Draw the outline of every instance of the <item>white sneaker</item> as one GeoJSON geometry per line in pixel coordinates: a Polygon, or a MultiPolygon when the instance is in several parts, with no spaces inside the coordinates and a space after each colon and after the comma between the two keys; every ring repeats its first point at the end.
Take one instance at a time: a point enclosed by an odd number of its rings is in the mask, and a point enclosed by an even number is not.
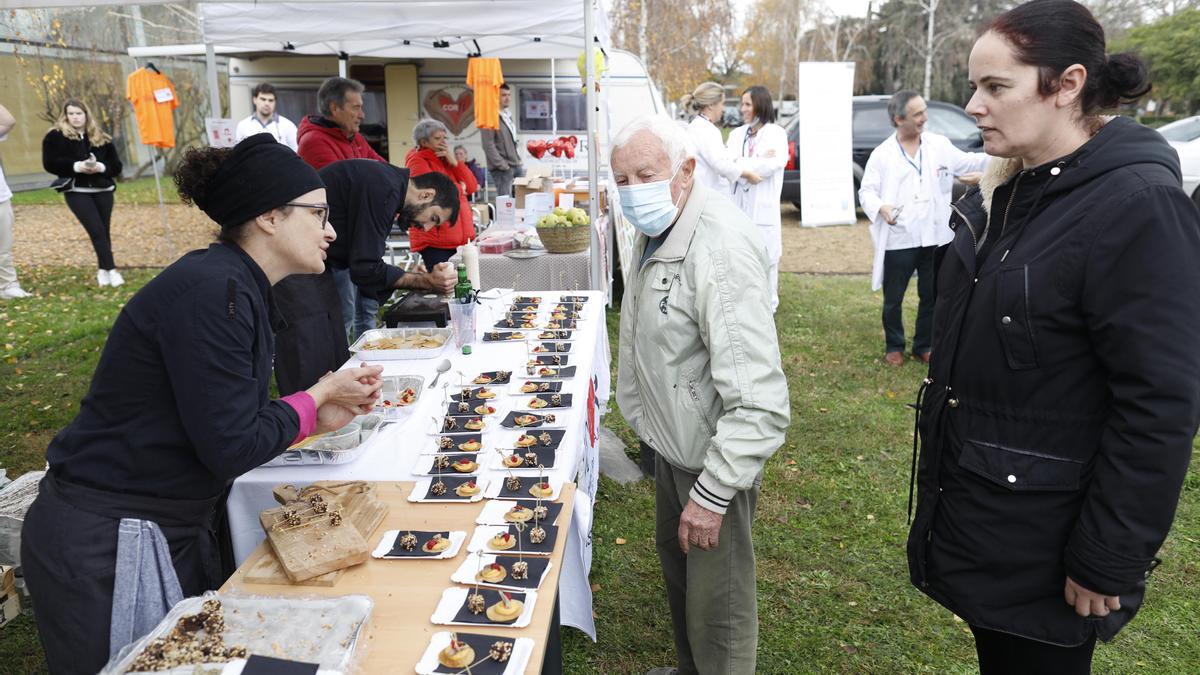
{"type": "Polygon", "coordinates": [[[0,298],[9,299],[20,299],[32,297],[32,295],[24,290],[16,283],[15,283],[0,291],[0,298]]]}
{"type": "Polygon", "coordinates": [[[110,274],[108,270],[101,269],[97,271],[97,282],[100,287],[106,287],[111,285],[110,278],[110,274]]]}
{"type": "Polygon", "coordinates": [[[118,287],[124,284],[125,282],[118,270],[114,269],[108,271],[109,278],[109,282],[112,287],[118,287]]]}

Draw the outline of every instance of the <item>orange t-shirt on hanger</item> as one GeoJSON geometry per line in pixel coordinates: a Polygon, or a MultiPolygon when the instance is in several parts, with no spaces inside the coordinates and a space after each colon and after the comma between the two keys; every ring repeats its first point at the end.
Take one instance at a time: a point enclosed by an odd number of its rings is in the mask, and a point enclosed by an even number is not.
{"type": "Polygon", "coordinates": [[[474,105],[475,123],[478,129],[499,130],[499,88],[504,81],[499,58],[472,57],[468,59],[468,70],[466,82],[474,91],[474,105]]]}
{"type": "Polygon", "coordinates": [[[162,148],[171,148],[175,146],[175,133],[173,119],[173,110],[179,105],[173,84],[163,74],[144,68],[140,68],[128,76],[126,98],[134,107],[136,124],[143,144],[156,146],[162,148]]]}

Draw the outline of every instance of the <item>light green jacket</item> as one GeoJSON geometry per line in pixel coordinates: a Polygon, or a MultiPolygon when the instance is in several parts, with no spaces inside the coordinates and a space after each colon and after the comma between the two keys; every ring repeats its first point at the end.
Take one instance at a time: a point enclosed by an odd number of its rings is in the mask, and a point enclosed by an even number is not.
{"type": "MultiPolygon", "coordinates": [[[[676,467],[702,474],[690,496],[701,506],[722,514],[736,492],[751,487],[766,461],[783,443],[790,416],[788,386],[782,369],[774,318],[771,312],[767,262],[759,233],[747,217],[731,201],[696,183],[677,221],[664,242],[641,267],[629,275],[620,315],[617,401],[623,415],[641,439],[676,467]]],[[[632,260],[639,261],[648,239],[639,234],[632,260]]]]}

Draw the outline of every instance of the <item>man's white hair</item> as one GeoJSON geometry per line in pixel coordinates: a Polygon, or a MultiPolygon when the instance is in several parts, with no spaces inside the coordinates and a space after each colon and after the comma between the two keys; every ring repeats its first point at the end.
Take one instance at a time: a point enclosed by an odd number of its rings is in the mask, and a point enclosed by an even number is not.
{"type": "Polygon", "coordinates": [[[685,130],[676,122],[663,115],[641,115],[632,120],[619,131],[612,141],[612,154],[629,143],[630,139],[640,131],[648,131],[658,138],[667,154],[673,168],[694,155],[691,140],[685,130]]]}

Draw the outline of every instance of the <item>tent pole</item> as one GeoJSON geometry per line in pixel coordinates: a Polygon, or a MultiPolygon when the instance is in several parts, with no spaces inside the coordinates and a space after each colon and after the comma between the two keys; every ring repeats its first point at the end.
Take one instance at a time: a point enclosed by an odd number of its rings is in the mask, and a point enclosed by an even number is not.
{"type": "Polygon", "coordinates": [[[551,87],[552,93],[551,106],[552,136],[557,138],[558,134],[557,123],[557,97],[556,74],[556,67],[555,58],[549,60],[551,72],[551,87]]]}
{"type": "Polygon", "coordinates": [[[586,94],[586,117],[588,164],[589,212],[591,226],[591,289],[604,290],[606,302],[608,298],[608,281],[605,274],[600,242],[596,227],[599,212],[598,167],[599,158],[597,102],[595,87],[595,61],[593,0],[581,0],[584,14],[584,41],[585,67],[584,86],[586,94]]]}
{"type": "Polygon", "coordinates": [[[205,43],[205,64],[207,78],[209,101],[209,110],[211,118],[222,118],[222,113],[218,80],[218,75],[216,57],[213,43],[205,43]]]}
{"type": "Polygon", "coordinates": [[[338,59],[338,73],[339,77],[346,78],[348,77],[348,70],[349,54],[345,52],[339,52],[338,59]]]}

